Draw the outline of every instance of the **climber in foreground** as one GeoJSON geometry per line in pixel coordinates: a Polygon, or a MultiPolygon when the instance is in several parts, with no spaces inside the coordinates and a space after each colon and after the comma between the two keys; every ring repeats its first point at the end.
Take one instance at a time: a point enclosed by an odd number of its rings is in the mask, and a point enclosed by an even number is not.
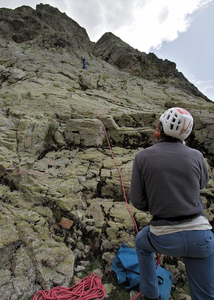
{"type": "Polygon", "coordinates": [[[160,118],[160,122],[154,137],[158,138],[156,144],[137,153],[134,159],[131,182],[129,193],[129,197],[134,207],[142,211],[149,211],[153,217],[149,225],[141,230],[137,235],[135,244],[138,257],[140,273],[140,289],[142,293],[137,299],[159,299],[158,283],[154,258],[154,252],[160,254],[177,257],[182,257],[185,264],[189,285],[192,300],[214,300],[214,235],[211,231],[212,227],[203,213],[203,205],[199,190],[205,187],[209,179],[207,167],[204,159],[202,153],[195,149],[190,148],[183,143],[192,131],[193,125],[193,118],[189,112],[181,108],[173,107],[164,112],[160,118]]]}

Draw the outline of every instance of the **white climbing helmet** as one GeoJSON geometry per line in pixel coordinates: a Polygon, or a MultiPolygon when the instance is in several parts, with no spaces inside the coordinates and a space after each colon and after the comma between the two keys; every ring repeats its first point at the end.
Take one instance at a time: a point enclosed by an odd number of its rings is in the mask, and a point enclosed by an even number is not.
{"type": "Polygon", "coordinates": [[[161,115],[160,120],[163,126],[163,130],[165,134],[181,140],[185,140],[188,137],[192,130],[193,126],[193,118],[191,114],[189,112],[182,108],[176,107],[172,107],[174,108],[171,108],[166,111],[161,115]]]}

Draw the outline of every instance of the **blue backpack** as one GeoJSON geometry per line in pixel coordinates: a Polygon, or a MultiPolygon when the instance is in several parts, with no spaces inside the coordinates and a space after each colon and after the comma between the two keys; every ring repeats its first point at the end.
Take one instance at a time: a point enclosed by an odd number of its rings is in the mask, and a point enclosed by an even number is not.
{"type": "MultiPolygon", "coordinates": [[[[132,290],[140,291],[139,267],[137,255],[136,251],[125,244],[122,244],[114,260],[112,265],[111,270],[115,272],[118,280],[118,284],[125,284],[125,289],[129,291],[132,290]]],[[[168,300],[171,292],[172,284],[172,277],[170,272],[158,265],[157,271],[160,299],[163,300],[168,300]]]]}

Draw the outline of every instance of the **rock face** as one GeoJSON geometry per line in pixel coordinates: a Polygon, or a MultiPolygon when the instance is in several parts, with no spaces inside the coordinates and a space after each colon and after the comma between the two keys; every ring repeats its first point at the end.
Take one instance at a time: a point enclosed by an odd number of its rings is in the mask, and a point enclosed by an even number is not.
{"type": "Polygon", "coordinates": [[[14,10],[3,8],[0,9],[1,30],[0,36],[5,39],[13,40],[17,43],[22,43],[28,41],[33,41],[37,44],[43,47],[63,47],[68,46],[71,48],[83,49],[91,44],[88,36],[86,30],[78,25],[75,21],[68,17],[65,13],[61,13],[58,9],[48,5],[38,4],[35,10],[28,6],[19,7],[14,10]]]}
{"type": "Polygon", "coordinates": [[[210,100],[205,96],[192,84],[186,79],[182,73],[177,71],[175,63],[165,59],[165,60],[160,59],[153,53],[147,54],[134,49],[117,37],[111,33],[105,33],[95,45],[94,50],[94,54],[104,60],[110,63],[116,65],[120,69],[124,71],[128,72],[132,75],[138,76],[150,80],[152,80],[161,84],[167,83],[171,83],[186,92],[203,98],[207,101],[210,100]]]}
{"type": "MultiPolygon", "coordinates": [[[[103,256],[103,270],[109,271],[115,252],[123,241],[134,248],[136,229],[124,199],[129,188],[133,159],[138,151],[155,143],[153,136],[160,115],[167,107],[180,106],[189,110],[193,116],[195,123],[193,132],[187,141],[188,145],[202,151],[206,157],[210,176],[209,184],[201,193],[208,218],[213,225],[213,202],[214,184],[213,180],[214,128],[214,104],[200,92],[177,71],[174,63],[161,61],[152,54],[141,53],[122,42],[115,43],[119,39],[108,33],[95,44],[89,41],[86,31],[75,22],[54,8],[40,3],[35,10],[26,6],[12,10],[0,9],[0,109],[0,226],[0,300],[21,300],[31,296],[41,289],[49,289],[56,285],[67,286],[71,284],[75,270],[82,260],[91,259],[99,254],[103,256]],[[84,52],[88,65],[88,70],[83,70],[80,58],[84,52]],[[106,139],[105,130],[112,148],[111,152],[106,139]],[[121,171],[124,187],[123,191],[119,171],[121,171]],[[140,61],[143,65],[143,69],[139,68],[140,61]],[[111,158],[113,153],[117,163],[111,158]],[[162,72],[157,73],[154,66],[162,72]]],[[[150,217],[147,213],[139,212],[129,204],[139,230],[149,223],[150,217]]]]}

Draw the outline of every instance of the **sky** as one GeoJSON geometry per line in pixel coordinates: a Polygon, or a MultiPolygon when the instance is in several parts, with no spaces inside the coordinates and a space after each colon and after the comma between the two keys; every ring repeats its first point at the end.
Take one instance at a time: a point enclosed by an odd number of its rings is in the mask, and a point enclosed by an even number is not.
{"type": "Polygon", "coordinates": [[[176,63],[177,69],[206,96],[210,99],[214,101],[214,37],[214,0],[59,0],[45,0],[44,2],[33,0],[0,0],[0,7],[12,8],[13,9],[23,5],[28,5],[35,9],[37,4],[41,3],[50,5],[56,7],[78,23],[78,24],[86,29],[91,41],[96,42],[106,32],[111,32],[120,38],[134,48],[147,53],[152,52],[156,54],[158,58],[167,59],[176,63]]]}

